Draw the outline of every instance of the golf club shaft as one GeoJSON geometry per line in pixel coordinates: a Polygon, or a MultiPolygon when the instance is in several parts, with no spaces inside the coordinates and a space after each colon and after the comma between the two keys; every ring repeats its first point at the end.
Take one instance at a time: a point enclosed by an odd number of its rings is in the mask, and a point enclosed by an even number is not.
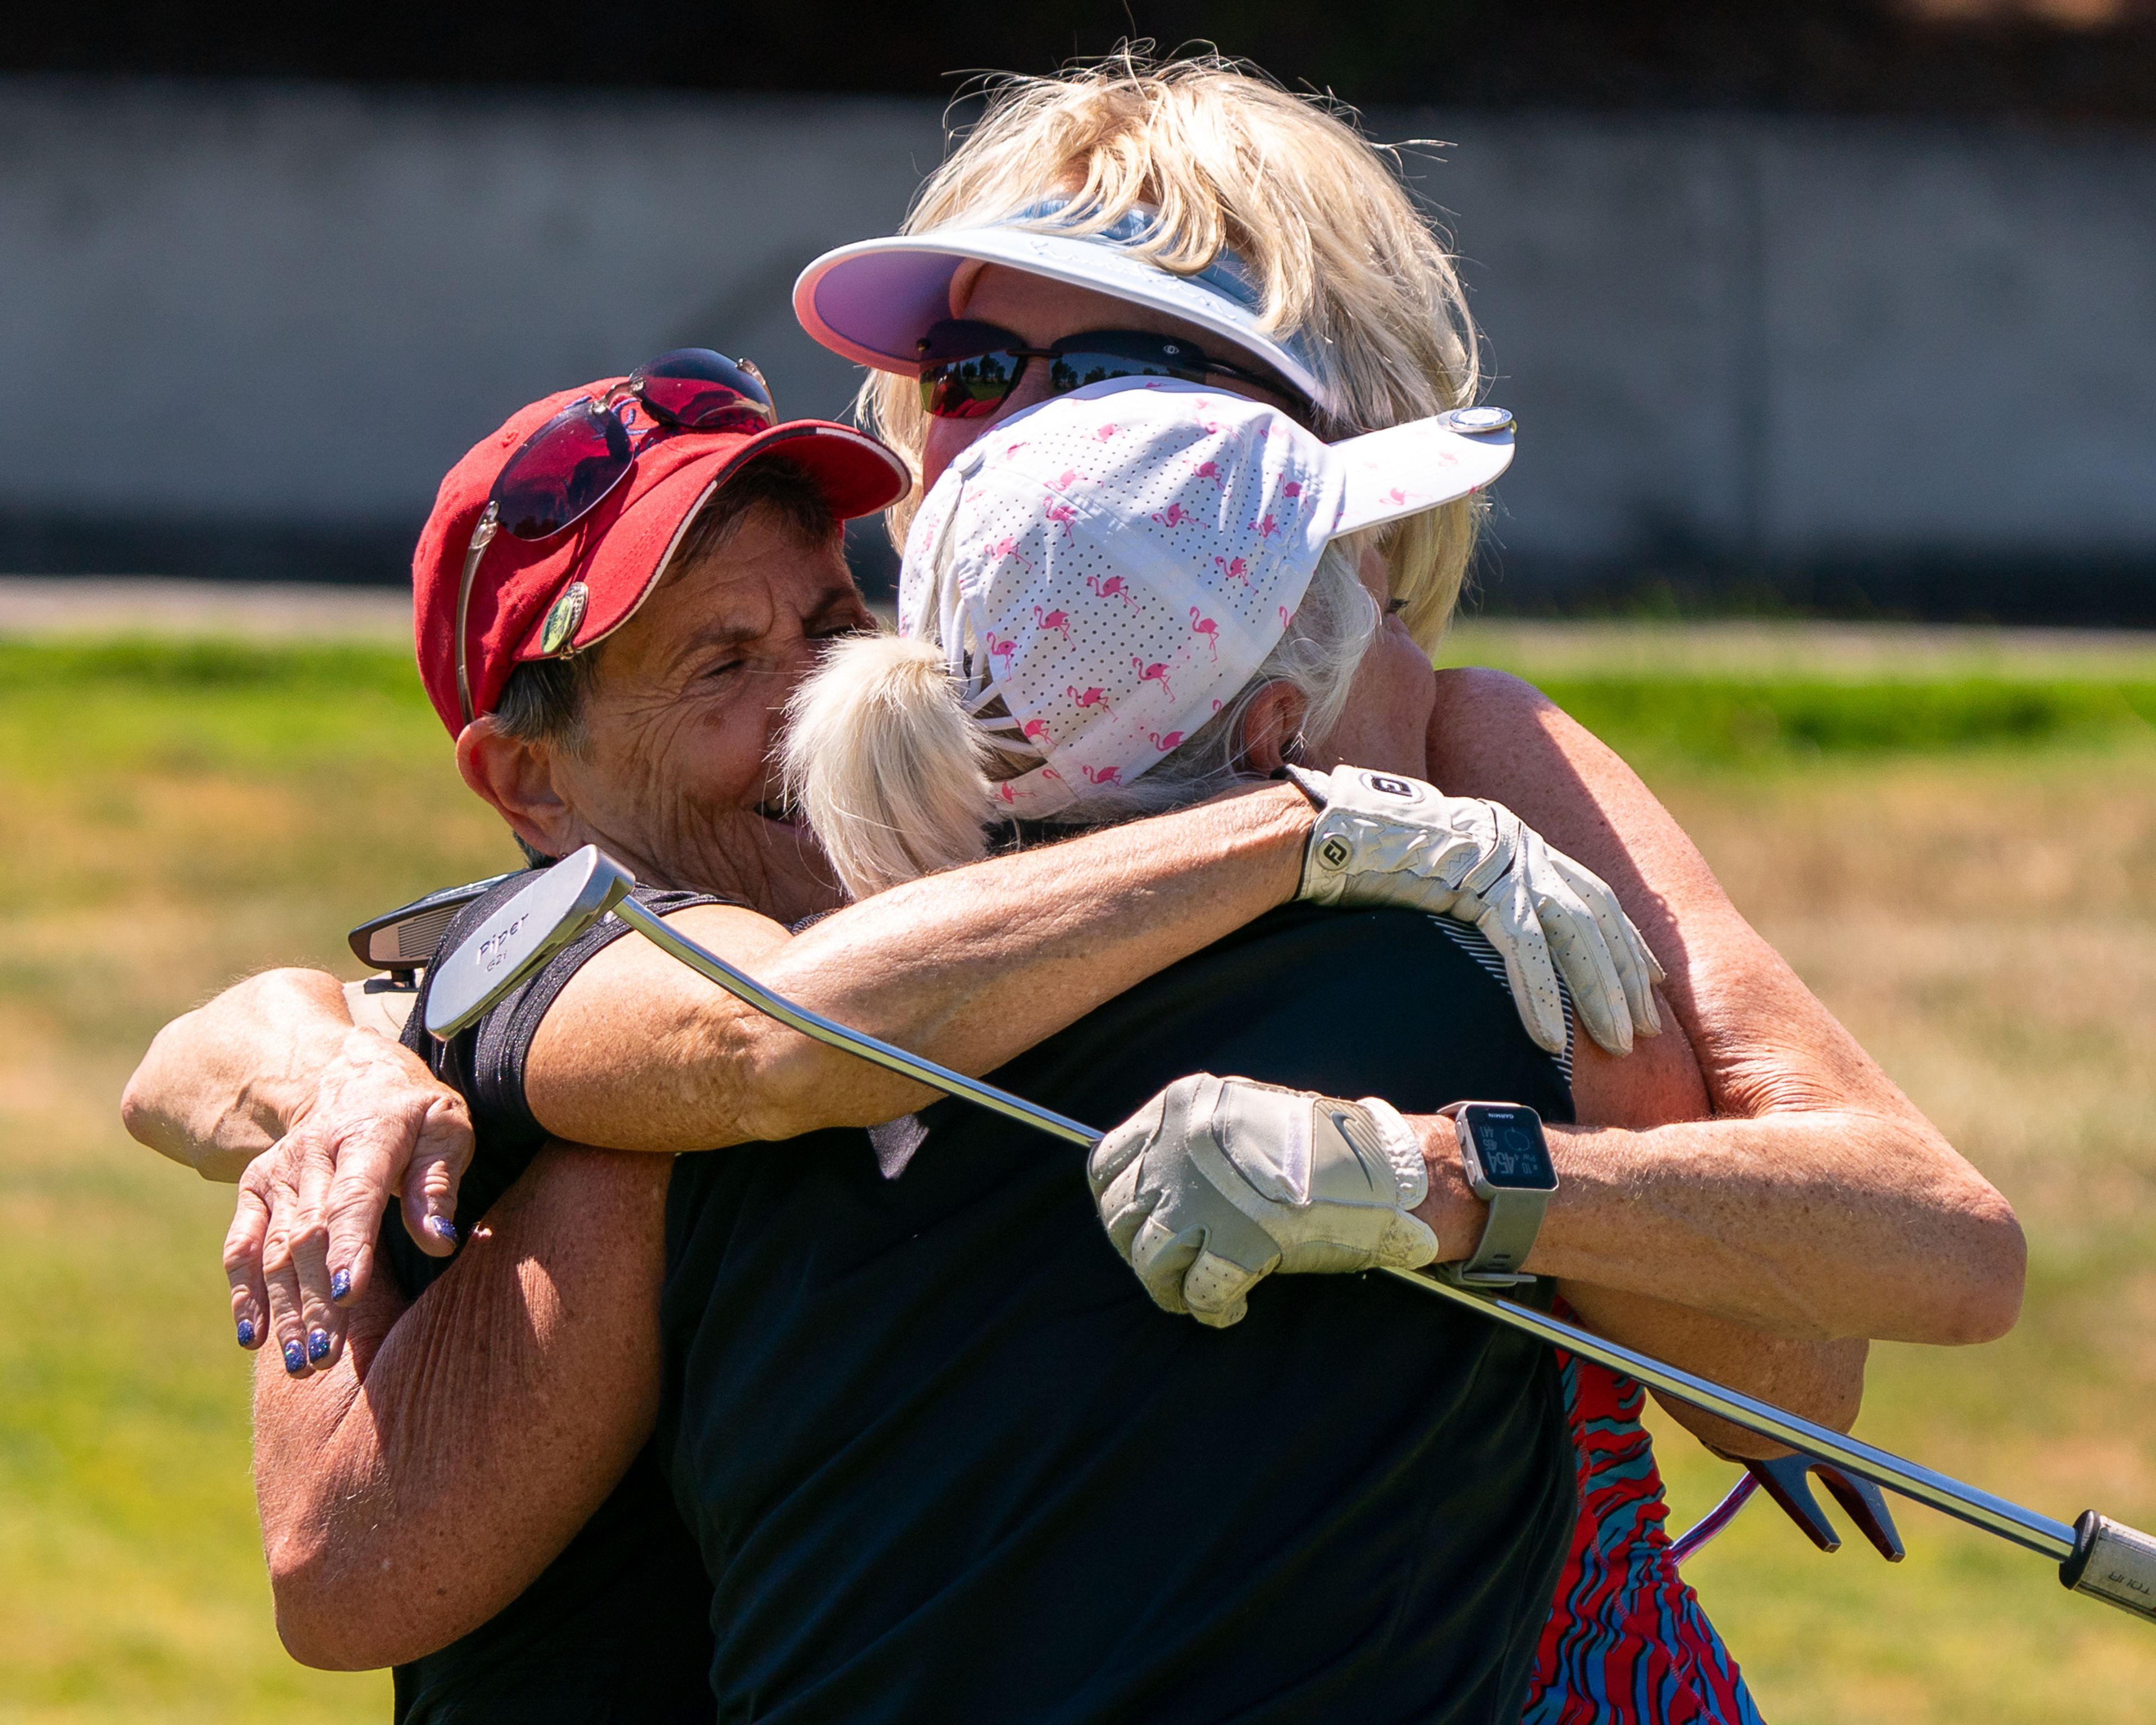
{"type": "Polygon", "coordinates": [[[2063,1562],[2076,1549],[2073,1527],[1763,1401],[1581,1329],[1564,1321],[1498,1296],[1473,1291],[1417,1271],[1390,1270],[1388,1274],[1455,1303],[1479,1309],[1504,1322],[1762,1435],[2042,1555],[2063,1562]]]}
{"type": "MultiPolygon", "coordinates": [[[[1422,1272],[1393,1269],[1386,1272],[1422,1292],[1452,1301],[1702,1408],[1730,1422],[1804,1452],[2035,1552],[2062,1562],[2075,1553],[2074,1528],[1743,1394],[1593,1334],[1563,1320],[1491,1294],[1472,1291],[1422,1272]]],[[[1005,1091],[798,1007],[676,931],[632,898],[624,898],[611,912],[677,959],[754,1008],[813,1040],[844,1050],[930,1088],[963,1099],[1089,1150],[1102,1134],[1005,1091]]]]}

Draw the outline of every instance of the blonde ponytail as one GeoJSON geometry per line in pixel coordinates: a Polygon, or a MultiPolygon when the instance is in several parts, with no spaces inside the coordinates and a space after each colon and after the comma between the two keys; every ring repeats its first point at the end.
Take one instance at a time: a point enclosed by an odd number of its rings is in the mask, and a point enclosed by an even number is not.
{"type": "Polygon", "coordinates": [[[988,748],[961,705],[959,692],[937,645],[890,635],[842,640],[790,701],[783,766],[789,803],[806,818],[847,891],[857,900],[920,875],[975,861],[984,855],[991,789],[983,769],[988,748]]]}

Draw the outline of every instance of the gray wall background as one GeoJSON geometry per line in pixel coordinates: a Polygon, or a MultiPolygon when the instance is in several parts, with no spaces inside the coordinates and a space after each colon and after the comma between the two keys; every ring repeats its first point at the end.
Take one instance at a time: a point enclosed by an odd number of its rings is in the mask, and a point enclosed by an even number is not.
{"type": "MultiPolygon", "coordinates": [[[[519,403],[691,341],[757,357],[788,412],[842,413],[855,375],[798,333],[786,300],[798,268],[825,246],[891,228],[943,147],[938,110],[910,101],[364,92],[342,88],[0,82],[0,371],[15,408],[0,420],[0,568],[396,579],[440,473],[519,403]]],[[[1765,119],[1616,119],[1377,110],[1378,136],[1450,141],[1414,172],[1457,239],[1488,342],[1491,396],[1521,415],[1522,457],[1502,487],[1490,593],[1502,604],[1620,591],[1660,571],[1701,583],[1764,581],[1795,597],[2008,614],[2156,618],[2156,138],[1765,119]]]]}

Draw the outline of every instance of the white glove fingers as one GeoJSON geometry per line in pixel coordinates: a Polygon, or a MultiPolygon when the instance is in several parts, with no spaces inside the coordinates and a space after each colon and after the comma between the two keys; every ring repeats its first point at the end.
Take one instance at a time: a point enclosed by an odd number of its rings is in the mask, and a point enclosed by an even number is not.
{"type": "Polygon", "coordinates": [[[1157,1189],[1147,1190],[1142,1181],[1143,1164],[1133,1162],[1096,1198],[1096,1208],[1115,1250],[1128,1262],[1137,1233],[1151,1216],[1162,1195],[1157,1189]]]}
{"type": "Polygon", "coordinates": [[[1517,1010],[1531,1038],[1548,1052],[1562,1055],[1567,1045],[1565,1014],[1554,968],[1543,932],[1524,891],[1499,892],[1485,907],[1476,923],[1504,961],[1517,1010]]]}
{"type": "Polygon", "coordinates": [[[1204,1247],[1204,1230],[1196,1227],[1179,1233],[1150,1214],[1132,1236],[1127,1256],[1132,1268],[1148,1296],[1165,1312],[1186,1316],[1189,1311],[1183,1292],[1186,1275],[1204,1247]]]}
{"type": "Polygon", "coordinates": [[[1529,829],[1508,808],[1498,803],[1471,799],[1459,799],[1473,809],[1471,823],[1483,852],[1480,859],[1460,881],[1460,891],[1477,896],[1503,890],[1502,884],[1516,866],[1529,829]]]}
{"type": "Polygon", "coordinates": [[[1240,1322],[1247,1312],[1247,1293],[1266,1273],[1262,1271],[1254,1271],[1209,1250],[1200,1252],[1183,1277],[1183,1293],[1189,1315],[1208,1327],[1227,1328],[1240,1322]]]}
{"type": "Polygon", "coordinates": [[[1552,850],[1551,860],[1574,891],[1592,911],[1605,946],[1615,964],[1636,1033],[1645,1035],[1659,1034],[1661,1027],[1653,985],[1663,980],[1663,973],[1639,929],[1626,913],[1614,891],[1597,875],[1561,853],[1552,850]]]}
{"type": "Polygon", "coordinates": [[[1096,1200],[1142,1156],[1147,1146],[1159,1136],[1168,1095],[1163,1091],[1122,1125],[1102,1138],[1089,1154],[1086,1167],[1089,1183],[1096,1200]]]}
{"type": "Polygon", "coordinates": [[[1531,843],[1527,861],[1538,921],[1549,942],[1557,968],[1570,988],[1573,1005],[1583,1029],[1606,1050],[1620,1055],[1630,1052],[1633,1029],[1629,999],[1604,926],[1590,907],[1569,886],[1553,855],[1537,838],[1531,843]]]}

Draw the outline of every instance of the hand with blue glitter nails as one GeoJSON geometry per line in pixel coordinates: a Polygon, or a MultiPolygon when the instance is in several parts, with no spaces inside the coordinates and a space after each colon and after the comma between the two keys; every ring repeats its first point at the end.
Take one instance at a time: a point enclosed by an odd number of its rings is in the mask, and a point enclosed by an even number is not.
{"type": "Polygon", "coordinates": [[[223,1247],[236,1336],[244,1348],[275,1339],[287,1371],[296,1376],[331,1368],[341,1354],[346,1312],[365,1293],[372,1273],[377,1230],[388,1203],[399,1200],[407,1230],[423,1250],[439,1257],[454,1250],[457,1189],[473,1151],[469,1114],[460,1096],[435,1079],[417,1056],[372,1031],[355,1029],[321,1074],[313,1098],[284,1139],[252,1161],[241,1178],[235,1215],[223,1247]]]}

